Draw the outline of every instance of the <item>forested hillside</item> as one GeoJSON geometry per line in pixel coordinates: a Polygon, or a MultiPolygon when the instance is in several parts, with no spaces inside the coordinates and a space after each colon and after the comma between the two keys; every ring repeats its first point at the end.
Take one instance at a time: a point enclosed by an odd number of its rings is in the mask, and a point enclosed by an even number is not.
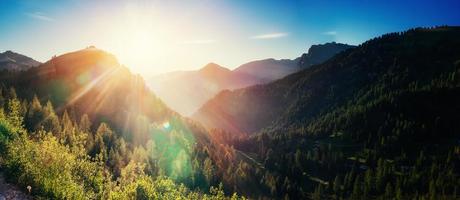
{"type": "Polygon", "coordinates": [[[272,181],[265,176],[260,177],[271,189],[271,194],[277,197],[330,199],[458,199],[460,150],[459,119],[460,82],[458,78],[460,71],[460,27],[438,27],[413,29],[403,32],[386,34],[368,41],[355,48],[339,54],[328,61],[269,84],[251,87],[231,92],[227,91],[221,93],[205,105],[198,114],[198,119],[211,126],[227,129],[226,137],[229,144],[252,158],[261,162],[262,167],[273,174],[272,181]],[[234,132],[250,134],[245,136],[234,132]]]}
{"type": "Polygon", "coordinates": [[[31,194],[41,198],[64,199],[119,199],[172,198],[186,199],[207,198],[218,199],[225,198],[223,188],[218,186],[222,179],[222,162],[231,162],[231,158],[217,157],[217,153],[228,148],[220,146],[211,139],[203,128],[170,110],[146,88],[142,78],[131,74],[128,69],[118,63],[115,57],[103,51],[91,47],[83,50],[56,57],[36,68],[32,68],[27,71],[2,71],[0,93],[0,138],[1,148],[0,167],[8,181],[17,184],[22,188],[32,187],[31,194]]]}

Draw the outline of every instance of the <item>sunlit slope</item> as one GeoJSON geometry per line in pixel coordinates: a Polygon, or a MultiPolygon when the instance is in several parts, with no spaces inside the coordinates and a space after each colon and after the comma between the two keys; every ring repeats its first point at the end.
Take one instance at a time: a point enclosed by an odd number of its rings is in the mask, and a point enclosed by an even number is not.
{"type": "Polygon", "coordinates": [[[358,92],[364,92],[371,87],[371,84],[384,83],[394,88],[406,87],[414,81],[422,82],[431,81],[434,77],[453,69],[459,57],[457,49],[459,41],[458,35],[460,31],[458,27],[443,27],[445,28],[411,30],[405,33],[398,33],[388,34],[368,41],[356,48],[347,50],[334,57],[327,62],[288,76],[280,80],[265,85],[255,86],[234,91],[224,91],[208,102],[193,116],[207,127],[221,128],[234,132],[253,133],[265,128],[275,130],[300,129],[308,124],[311,119],[338,106],[345,105],[358,92]]]}
{"type": "Polygon", "coordinates": [[[93,119],[112,122],[120,130],[125,130],[136,137],[146,134],[140,128],[135,126],[136,122],[143,119],[161,124],[176,115],[171,111],[145,87],[144,81],[140,76],[131,74],[127,68],[119,64],[116,58],[112,55],[101,50],[93,48],[86,49],[66,54],[53,58],[35,70],[28,72],[29,77],[25,79],[23,84],[29,83],[36,89],[39,96],[50,98],[60,112],[67,107],[73,107],[81,114],[86,113],[93,119]]]}
{"type": "Polygon", "coordinates": [[[69,53],[55,57],[37,68],[21,73],[14,73],[1,78],[4,84],[16,87],[17,94],[31,100],[35,93],[43,103],[50,100],[59,116],[66,110],[77,119],[84,114],[88,114],[95,130],[101,122],[105,122],[113,129],[115,134],[125,140],[129,148],[136,149],[139,145],[148,150],[148,162],[156,162],[157,166],[152,166],[152,170],[156,170],[172,178],[181,180],[190,178],[192,170],[201,170],[192,167],[192,160],[196,159],[200,160],[209,157],[205,154],[196,154],[204,148],[213,148],[204,129],[171,110],[147,88],[142,78],[138,75],[134,75],[125,67],[119,64],[117,60],[113,55],[95,48],[89,48],[69,53]]]}

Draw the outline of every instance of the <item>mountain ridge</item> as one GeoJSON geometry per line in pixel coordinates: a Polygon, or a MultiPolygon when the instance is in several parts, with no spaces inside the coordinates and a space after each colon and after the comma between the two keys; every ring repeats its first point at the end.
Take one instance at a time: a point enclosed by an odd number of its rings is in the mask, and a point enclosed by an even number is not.
{"type": "Polygon", "coordinates": [[[307,57],[299,57],[295,59],[282,59],[278,60],[272,58],[252,61],[241,65],[235,69],[231,70],[214,63],[210,63],[197,70],[185,71],[178,71],[162,74],[150,79],[149,84],[150,88],[169,106],[183,115],[189,116],[195,112],[208,100],[223,90],[233,90],[259,84],[267,83],[283,77],[287,75],[309,67],[309,65],[299,66],[299,61],[303,60],[308,63],[313,63],[325,61],[328,58],[336,53],[349,48],[353,48],[354,46],[337,43],[327,43],[316,45],[313,50],[308,50],[315,55],[303,54],[311,56],[307,57]],[[182,99],[186,98],[190,101],[184,103],[182,99]],[[316,55],[322,56],[316,59],[316,55]],[[170,90],[174,87],[175,91],[170,90]],[[308,61],[313,58],[315,60],[308,61]],[[321,46],[328,46],[323,48],[321,46]]]}

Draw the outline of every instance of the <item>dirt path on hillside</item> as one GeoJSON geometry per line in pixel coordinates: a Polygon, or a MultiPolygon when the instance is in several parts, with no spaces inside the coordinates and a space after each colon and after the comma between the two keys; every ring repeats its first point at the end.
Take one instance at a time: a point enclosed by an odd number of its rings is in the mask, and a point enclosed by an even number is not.
{"type": "Polygon", "coordinates": [[[264,165],[259,162],[252,157],[241,151],[237,150],[236,149],[236,153],[240,155],[244,160],[250,164],[251,164],[264,170],[265,170],[265,169],[264,165]]]}
{"type": "Polygon", "coordinates": [[[0,200],[30,200],[33,198],[32,197],[26,194],[18,188],[15,186],[5,182],[2,171],[1,173],[0,171],[0,200]]]}

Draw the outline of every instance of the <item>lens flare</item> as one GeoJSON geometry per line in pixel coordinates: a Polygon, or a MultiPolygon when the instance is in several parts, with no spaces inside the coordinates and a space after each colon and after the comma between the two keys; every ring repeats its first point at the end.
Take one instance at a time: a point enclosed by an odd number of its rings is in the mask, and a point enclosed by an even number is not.
{"type": "Polygon", "coordinates": [[[172,117],[162,123],[150,127],[150,137],[147,143],[147,148],[151,159],[155,160],[160,172],[164,175],[174,180],[181,181],[190,180],[194,170],[192,166],[192,155],[195,149],[196,139],[193,133],[185,123],[180,119],[172,117]]]}
{"type": "Polygon", "coordinates": [[[87,84],[90,80],[91,82],[91,77],[89,73],[87,72],[85,72],[81,74],[77,77],[77,81],[80,85],[84,85],[87,84]]]}
{"type": "Polygon", "coordinates": [[[168,122],[164,122],[162,125],[165,130],[169,131],[171,127],[170,123],[167,121],[168,122]]]}

